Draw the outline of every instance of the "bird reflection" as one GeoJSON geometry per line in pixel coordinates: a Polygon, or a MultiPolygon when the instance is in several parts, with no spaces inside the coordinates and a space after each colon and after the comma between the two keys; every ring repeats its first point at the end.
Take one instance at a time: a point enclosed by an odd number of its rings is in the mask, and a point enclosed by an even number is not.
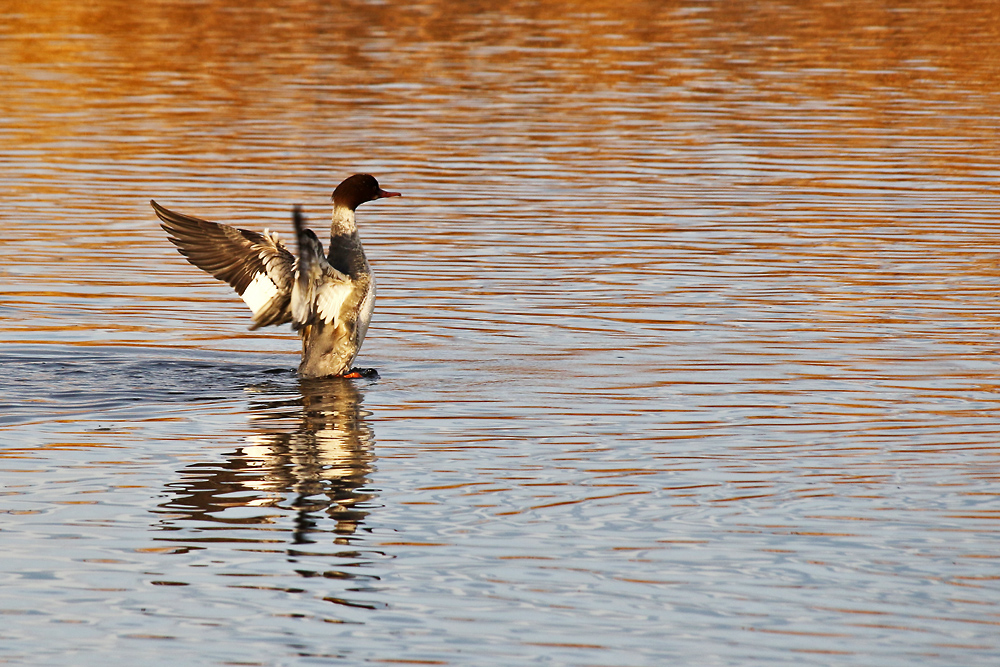
{"type": "Polygon", "coordinates": [[[376,494],[365,487],[374,468],[373,435],[362,406],[362,394],[352,381],[341,378],[301,379],[294,388],[257,385],[246,389],[254,394],[251,404],[251,423],[257,433],[247,437],[247,444],[226,456],[225,462],[195,463],[181,470],[182,479],[169,486],[173,497],[157,511],[170,514],[162,526],[166,531],[192,528],[209,533],[205,538],[185,541],[274,541],[274,531],[291,530],[291,543],[301,545],[317,542],[319,533],[334,533],[333,542],[348,545],[369,512],[365,508],[376,494]],[[255,529],[268,531],[266,535],[241,532],[255,529]],[[292,526],[286,525],[291,512],[292,526]]]}

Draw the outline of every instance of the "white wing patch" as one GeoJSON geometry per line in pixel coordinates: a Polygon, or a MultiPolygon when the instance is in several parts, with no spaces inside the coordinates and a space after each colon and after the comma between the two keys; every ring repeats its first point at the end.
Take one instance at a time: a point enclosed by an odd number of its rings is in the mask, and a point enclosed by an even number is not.
{"type": "Polygon", "coordinates": [[[352,284],[347,280],[323,283],[316,292],[315,311],[320,318],[327,323],[332,323],[336,325],[345,302],[352,294],[353,289],[352,284]]]}
{"type": "Polygon", "coordinates": [[[268,276],[265,272],[258,272],[251,283],[246,288],[241,297],[255,315],[262,310],[279,291],[276,285],[268,276]]]}

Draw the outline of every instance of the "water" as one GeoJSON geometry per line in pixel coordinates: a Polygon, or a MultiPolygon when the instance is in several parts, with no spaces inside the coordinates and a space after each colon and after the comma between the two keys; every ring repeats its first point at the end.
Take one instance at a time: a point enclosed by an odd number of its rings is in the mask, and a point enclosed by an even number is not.
{"type": "Polygon", "coordinates": [[[895,7],[884,3],[510,3],[494,9],[459,3],[64,3],[0,4],[0,55],[5,71],[1,101],[0,433],[3,486],[0,659],[14,664],[279,665],[384,663],[474,665],[994,665],[1000,656],[998,381],[998,77],[992,4],[942,1],[895,7]],[[198,216],[289,235],[291,205],[301,202],[313,228],[323,230],[331,188],[354,171],[369,171],[404,198],[365,205],[358,217],[381,292],[360,364],[379,369],[379,380],[299,382],[296,340],[287,328],[248,332],[249,313],[230,290],[183,262],[158,227],[147,200],[198,216]]]}

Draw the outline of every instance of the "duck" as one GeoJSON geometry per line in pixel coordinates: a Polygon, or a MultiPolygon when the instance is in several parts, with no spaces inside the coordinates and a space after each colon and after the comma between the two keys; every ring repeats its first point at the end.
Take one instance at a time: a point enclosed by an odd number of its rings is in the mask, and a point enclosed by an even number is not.
{"type": "Polygon", "coordinates": [[[307,227],[300,206],[294,206],[292,214],[299,256],[295,257],[284,245],[277,233],[265,229],[262,233],[234,227],[171,211],[150,199],[151,205],[170,241],[190,263],[233,287],[252,313],[251,330],[290,323],[301,339],[302,353],[297,373],[304,378],[335,376],[352,378],[378,376],[374,369],[357,369],[352,366],[365,339],[373,312],[376,294],[375,278],[361,243],[356,222],[356,210],[362,203],[402,195],[381,189],[376,178],[369,174],[354,174],[339,184],[332,194],[333,206],[329,250],[325,254],[321,240],[307,227]]]}

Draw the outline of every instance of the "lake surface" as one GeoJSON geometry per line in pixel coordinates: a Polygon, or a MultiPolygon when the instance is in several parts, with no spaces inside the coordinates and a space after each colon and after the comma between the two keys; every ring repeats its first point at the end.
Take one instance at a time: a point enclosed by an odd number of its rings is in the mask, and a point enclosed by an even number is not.
{"type": "Polygon", "coordinates": [[[71,2],[0,3],[0,253],[0,481],[0,617],[0,662],[38,665],[308,665],[312,664],[567,665],[996,665],[1000,659],[1000,63],[995,5],[976,2],[509,2],[71,2]],[[147,201],[212,220],[291,235],[290,208],[298,202],[323,238],[333,186],[361,170],[405,196],[361,207],[360,229],[381,290],[360,365],[379,369],[379,380],[297,380],[298,341],[288,327],[251,332],[249,312],[232,290],[187,264],[166,240],[147,201]]]}

